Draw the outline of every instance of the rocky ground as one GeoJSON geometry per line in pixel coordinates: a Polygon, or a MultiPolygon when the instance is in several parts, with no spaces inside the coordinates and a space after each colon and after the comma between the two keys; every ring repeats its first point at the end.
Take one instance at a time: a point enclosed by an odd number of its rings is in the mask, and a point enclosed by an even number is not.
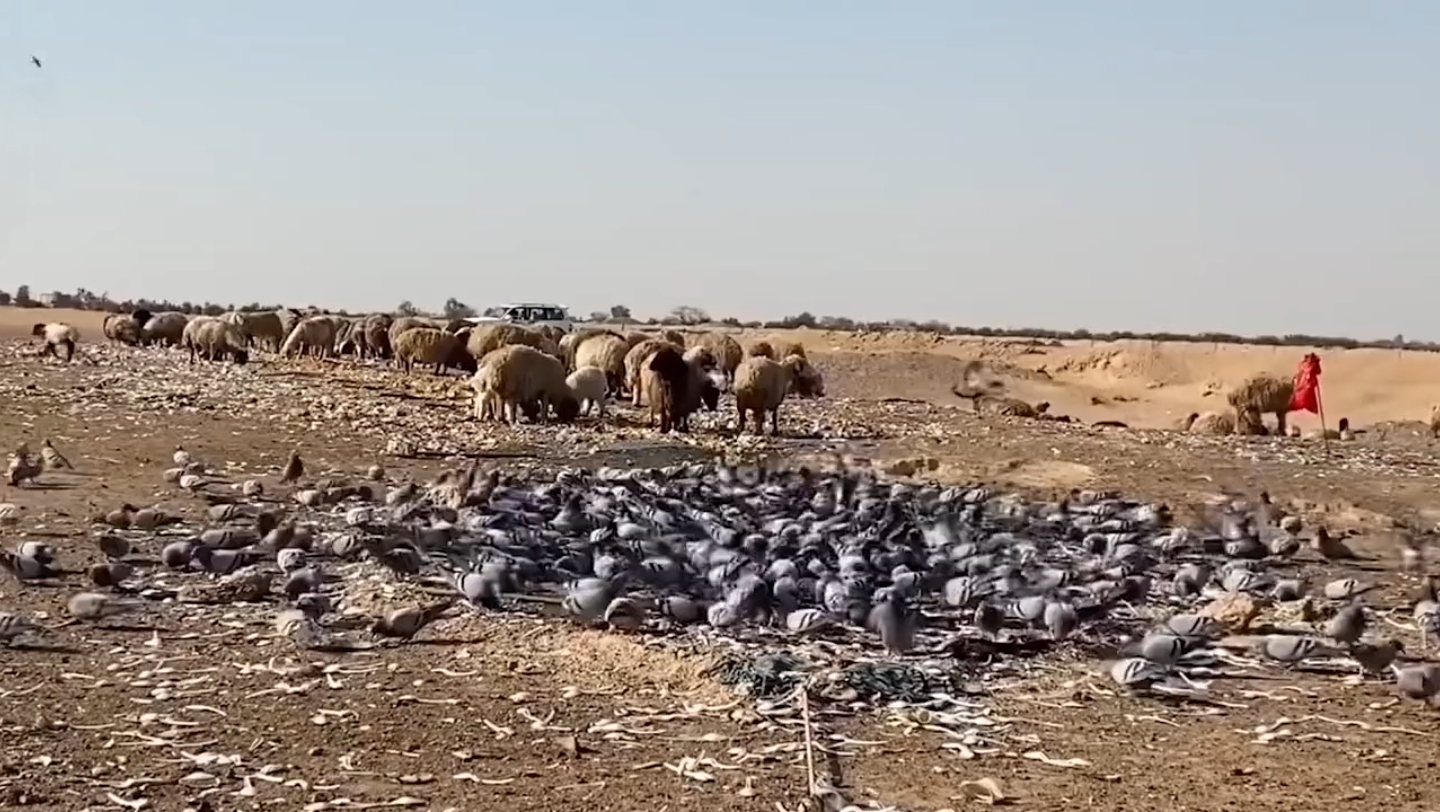
{"type": "MultiPolygon", "coordinates": [[[[838,689],[758,702],[732,694],[715,669],[731,642],[595,632],[531,613],[453,613],[414,642],[346,654],[299,653],[276,642],[270,612],[234,605],[155,611],[131,625],[89,624],[60,627],[39,644],[0,651],[0,805],[44,809],[478,809],[768,809],[818,806],[934,810],[992,802],[1026,808],[1180,809],[1433,808],[1439,722],[1433,709],[1396,699],[1392,685],[1343,669],[1304,673],[1258,669],[1203,704],[1125,696],[1105,677],[1096,651],[1079,641],[1035,662],[970,649],[920,657],[958,674],[956,691],[942,703],[880,703],[838,689]],[[807,798],[811,774],[834,794],[807,798]]],[[[178,444],[239,480],[258,477],[273,491],[289,450],[300,447],[313,474],[358,478],[370,464],[383,464],[388,481],[424,480],[459,459],[479,457],[485,467],[646,466],[717,457],[824,466],[838,459],[947,483],[985,482],[1047,497],[1073,488],[1110,489],[1169,503],[1180,516],[1221,490],[1268,493],[1310,523],[1357,531],[1348,541],[1364,558],[1341,566],[1316,560],[1302,566],[1312,579],[1350,575],[1381,586],[1371,597],[1383,624],[1414,645],[1407,612],[1417,580],[1399,573],[1395,523],[1428,528],[1436,524],[1435,450],[1430,440],[1403,429],[1345,444],[1182,435],[975,417],[960,407],[906,399],[889,378],[882,393],[851,384],[844,399],[786,405],[780,439],[732,436],[725,415],[704,415],[690,438],[655,438],[637,414],[620,408],[602,424],[504,429],[469,422],[463,381],[327,362],[189,367],[176,355],[88,346],[85,359],[69,366],[37,360],[15,343],[0,350],[0,440],[7,448],[50,438],[77,470],[43,475],[34,487],[0,487],[0,501],[20,508],[1,532],[7,549],[22,539],[45,539],[74,574],[46,586],[0,582],[0,608],[56,623],[96,553],[88,517],[126,502],[162,508],[198,523],[206,506],[160,478],[178,444]]],[[[398,599],[395,586],[376,582],[375,606],[398,599]]]]}

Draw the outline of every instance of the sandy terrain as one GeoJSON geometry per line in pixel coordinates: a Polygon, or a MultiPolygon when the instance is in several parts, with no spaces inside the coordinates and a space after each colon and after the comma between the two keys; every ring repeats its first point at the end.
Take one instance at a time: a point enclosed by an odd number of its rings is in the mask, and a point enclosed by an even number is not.
{"type": "MultiPolygon", "coordinates": [[[[1383,585],[1371,603],[1405,621],[1416,580],[1398,573],[1392,521],[1440,521],[1435,444],[1428,436],[1402,431],[1334,445],[1328,457],[1317,442],[1262,438],[1219,438],[974,417],[947,392],[969,358],[1009,366],[1012,391],[1081,418],[1157,428],[1224,399],[1205,396],[1262,369],[1290,375],[1302,351],[1184,345],[1028,347],[1022,342],[940,340],[921,335],[855,336],[797,331],[826,377],[830,398],[783,411],[786,440],[736,440],[706,422],[692,439],[659,439],[626,417],[603,427],[497,429],[460,421],[466,405],[460,380],[301,362],[187,368],[172,354],[100,347],[99,314],[0,310],[0,444],[52,438],[78,468],[40,488],[0,487],[0,500],[24,507],[18,524],[0,529],[6,548],[22,537],[47,539],[71,570],[97,561],[86,517],[127,500],[198,519],[205,506],[159,479],[177,443],[237,476],[259,477],[273,490],[288,449],[301,446],[315,473],[356,478],[371,462],[384,462],[390,482],[428,478],[453,462],[444,453],[480,453],[489,465],[643,465],[728,452],[825,461],[844,451],[889,467],[904,461],[945,482],[987,481],[1050,496],[1072,487],[1116,490],[1186,508],[1222,489],[1269,492],[1308,520],[1359,531],[1350,542],[1367,560],[1343,566],[1308,560],[1300,571],[1312,580],[1347,574],[1383,585]],[[29,326],[42,315],[70,321],[92,338],[85,361],[67,366],[24,356],[29,326]],[[385,455],[385,438],[404,434],[435,454],[403,459],[385,455]]],[[[0,805],[59,810],[114,809],[148,798],[146,809],[353,809],[397,805],[422,809],[795,810],[805,795],[804,725],[796,714],[766,716],[702,673],[710,655],[527,616],[456,615],[440,623],[433,640],[354,655],[315,655],[316,667],[276,647],[264,615],[219,608],[155,617],[147,628],[64,630],[65,651],[8,649],[0,669],[0,805]],[[715,760],[699,767],[710,779],[676,774],[685,756],[715,760]]],[[[980,656],[956,661],[975,681],[976,711],[956,728],[918,714],[836,704],[816,713],[821,763],[852,804],[922,810],[965,808],[965,782],[993,777],[1019,809],[1255,809],[1435,809],[1435,754],[1440,718],[1375,678],[1356,685],[1351,673],[1287,674],[1236,684],[1226,705],[1180,705],[1114,695],[1089,652],[1076,648],[1018,675],[980,656]]],[[[1440,394],[1440,355],[1324,351],[1326,410],[1360,424],[1424,419],[1440,394]]],[[[85,581],[80,573],[47,588],[0,580],[0,608],[63,615],[65,598],[85,581]]]]}

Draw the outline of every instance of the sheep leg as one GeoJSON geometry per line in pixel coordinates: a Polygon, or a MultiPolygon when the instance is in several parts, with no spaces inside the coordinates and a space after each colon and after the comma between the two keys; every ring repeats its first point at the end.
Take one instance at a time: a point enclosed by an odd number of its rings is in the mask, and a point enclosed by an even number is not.
{"type": "Polygon", "coordinates": [[[72,361],[75,349],[75,345],[74,341],[70,339],[67,339],[63,342],[66,348],[66,355],[64,360],[68,363],[72,361]]]}
{"type": "Polygon", "coordinates": [[[736,430],[737,434],[743,434],[745,429],[746,415],[745,409],[737,404],[737,425],[736,430]]]}
{"type": "Polygon", "coordinates": [[[1286,411],[1282,409],[1276,411],[1278,430],[1278,436],[1286,436],[1286,411]]]}
{"type": "Polygon", "coordinates": [[[770,411],[771,423],[771,432],[772,436],[779,437],[778,420],[778,407],[770,411]]]}

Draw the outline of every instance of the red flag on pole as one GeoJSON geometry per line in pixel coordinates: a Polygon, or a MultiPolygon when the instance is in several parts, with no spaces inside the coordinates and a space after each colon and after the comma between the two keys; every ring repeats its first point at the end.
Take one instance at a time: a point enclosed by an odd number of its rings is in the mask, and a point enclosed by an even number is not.
{"type": "Polygon", "coordinates": [[[1289,404],[1292,411],[1306,411],[1318,414],[1320,405],[1319,390],[1319,379],[1321,372],[1320,360],[1316,354],[1310,353],[1305,355],[1300,364],[1294,379],[1293,394],[1289,404]]]}

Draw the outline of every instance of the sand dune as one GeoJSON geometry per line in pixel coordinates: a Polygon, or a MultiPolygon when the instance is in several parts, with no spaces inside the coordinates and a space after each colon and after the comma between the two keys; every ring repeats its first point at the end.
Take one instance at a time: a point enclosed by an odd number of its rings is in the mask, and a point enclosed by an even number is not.
{"type": "MultiPolygon", "coordinates": [[[[1032,401],[1049,400],[1053,410],[1089,421],[1109,419],[1149,428],[1167,427],[1189,412],[1227,409],[1223,393],[1257,371],[1290,377],[1305,352],[1318,352],[1323,362],[1322,394],[1329,424],[1346,415],[1357,425],[1396,420],[1427,420],[1432,403],[1440,403],[1440,354],[1367,349],[1331,350],[1316,348],[1147,342],[1069,342],[1053,348],[1028,339],[988,339],[940,336],[926,333],[846,333],[805,329],[788,331],[737,331],[741,343],[762,339],[801,341],[825,372],[831,396],[860,398],[901,397],[951,405],[960,404],[949,390],[970,360],[984,360],[1002,376],[1011,394],[1032,401]]],[[[102,312],[0,308],[0,338],[25,338],[35,322],[55,320],[75,324],[86,340],[101,341],[102,312]]],[[[1303,413],[1291,419],[1305,430],[1319,426],[1317,417],[1303,413]]]]}

